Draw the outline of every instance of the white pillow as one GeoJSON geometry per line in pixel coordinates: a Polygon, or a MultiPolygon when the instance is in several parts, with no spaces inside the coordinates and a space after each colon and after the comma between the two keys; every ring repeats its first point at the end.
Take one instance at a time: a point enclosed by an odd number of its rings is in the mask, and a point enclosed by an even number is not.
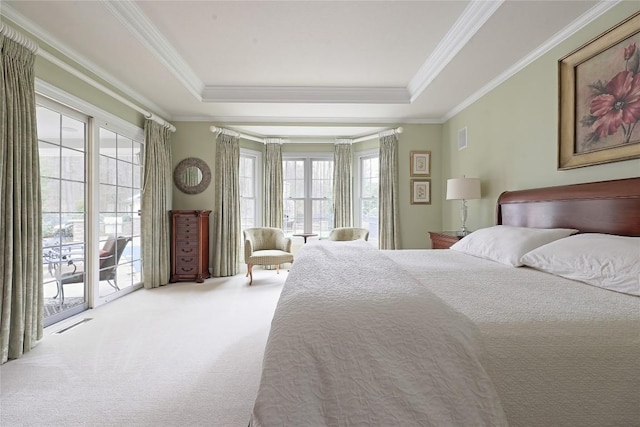
{"type": "Polygon", "coordinates": [[[525,265],[563,277],[619,292],[640,296],[640,237],[630,237],[591,233],[573,236],[553,242],[538,248],[524,255],[521,260],[525,265]]]}
{"type": "Polygon", "coordinates": [[[521,259],[523,255],[538,247],[559,239],[575,234],[579,230],[558,228],[550,229],[530,228],[498,225],[478,230],[466,236],[451,246],[450,249],[478,257],[495,261],[512,266],[522,266],[521,259]]]}

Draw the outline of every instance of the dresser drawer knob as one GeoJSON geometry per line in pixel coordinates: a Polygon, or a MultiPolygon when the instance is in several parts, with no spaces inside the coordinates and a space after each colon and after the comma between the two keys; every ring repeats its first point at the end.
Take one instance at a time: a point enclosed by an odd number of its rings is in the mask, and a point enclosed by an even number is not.
{"type": "Polygon", "coordinates": [[[181,270],[185,272],[188,272],[193,270],[194,268],[192,267],[188,268],[182,267],[181,270]]]}

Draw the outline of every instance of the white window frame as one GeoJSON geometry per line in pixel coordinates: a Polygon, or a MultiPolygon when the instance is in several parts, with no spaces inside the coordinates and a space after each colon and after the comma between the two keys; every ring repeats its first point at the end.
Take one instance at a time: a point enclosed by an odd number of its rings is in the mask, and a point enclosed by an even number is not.
{"type": "Polygon", "coordinates": [[[262,214],[263,210],[263,159],[262,152],[255,150],[243,148],[240,148],[240,157],[254,158],[254,194],[255,196],[254,201],[255,205],[254,209],[255,215],[255,226],[258,227],[262,226],[263,216],[262,214]]]}
{"type": "Polygon", "coordinates": [[[86,222],[86,228],[85,253],[87,257],[87,266],[88,282],[97,286],[87,286],[86,299],[89,308],[94,308],[132,292],[142,287],[142,283],[129,287],[108,296],[100,297],[97,290],[99,273],[98,263],[93,261],[98,259],[99,231],[99,219],[97,213],[99,209],[99,149],[96,145],[99,140],[99,128],[101,127],[119,134],[124,137],[144,143],[145,137],[143,129],[99,108],[92,104],[40,79],[35,80],[35,90],[37,97],[37,103],[44,106],[61,104],[89,117],[86,152],[87,160],[86,181],[87,191],[85,208],[86,222]]]}
{"type": "Polygon", "coordinates": [[[304,226],[304,233],[310,233],[312,229],[312,201],[315,200],[311,197],[312,191],[312,161],[316,160],[323,161],[334,161],[334,156],[333,152],[291,152],[282,154],[282,160],[285,161],[299,160],[305,162],[305,173],[304,180],[305,184],[304,207],[305,205],[304,214],[305,221],[304,226]]]}
{"type": "Polygon", "coordinates": [[[362,161],[366,159],[377,157],[379,158],[379,149],[370,149],[366,150],[360,151],[354,153],[356,167],[354,171],[354,180],[355,184],[353,206],[354,204],[354,226],[363,227],[361,222],[362,212],[361,206],[362,192],[362,161]]]}

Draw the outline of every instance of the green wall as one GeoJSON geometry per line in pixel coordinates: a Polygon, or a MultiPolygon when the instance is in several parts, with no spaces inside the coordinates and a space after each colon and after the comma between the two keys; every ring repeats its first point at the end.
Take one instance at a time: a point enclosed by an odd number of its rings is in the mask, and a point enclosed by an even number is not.
{"type": "MultiPolygon", "coordinates": [[[[399,137],[399,157],[400,239],[402,248],[430,248],[427,230],[439,230],[442,219],[442,178],[441,125],[403,125],[404,131],[399,137]],[[432,205],[410,205],[410,196],[409,157],[412,150],[430,150],[432,154],[432,205]]],[[[173,122],[177,129],[171,140],[173,163],[174,168],[182,159],[189,157],[199,157],[208,164],[214,177],[212,184],[206,191],[197,195],[190,195],[180,192],[174,185],[173,198],[173,209],[203,209],[214,210],[215,192],[215,136],[209,129],[213,123],[205,122],[173,122]]],[[[283,152],[333,152],[333,143],[320,144],[288,143],[283,145],[283,152]]],[[[263,145],[255,142],[242,139],[240,147],[264,151],[263,145]]],[[[377,140],[356,144],[355,151],[377,147],[377,140]]],[[[215,125],[224,127],[223,122],[215,125]]]]}
{"type": "MultiPolygon", "coordinates": [[[[503,191],[633,177],[640,175],[640,160],[631,160],[562,171],[557,171],[558,87],[558,60],[639,10],[640,2],[626,2],[622,3],[550,51],[444,124],[443,129],[443,191],[446,184],[446,178],[467,176],[481,178],[483,199],[468,201],[469,211],[467,225],[471,230],[495,224],[495,204],[499,195],[503,191]],[[467,127],[468,148],[457,150],[458,132],[462,127],[467,127]]],[[[459,213],[460,201],[444,201],[443,230],[454,230],[460,227],[459,213]]]]}

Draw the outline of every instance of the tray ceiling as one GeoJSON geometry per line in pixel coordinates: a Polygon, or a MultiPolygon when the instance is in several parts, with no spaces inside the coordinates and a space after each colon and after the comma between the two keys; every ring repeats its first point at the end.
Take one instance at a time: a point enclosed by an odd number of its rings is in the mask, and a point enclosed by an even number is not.
{"type": "MultiPolygon", "coordinates": [[[[1,14],[85,67],[135,100],[141,106],[169,120],[192,120],[234,123],[239,131],[245,123],[270,135],[269,126],[276,125],[280,136],[287,136],[289,125],[291,134],[321,135],[315,124],[370,124],[372,130],[393,123],[441,123],[561,41],[612,7],[616,2],[578,1],[137,1],[1,1],[1,14]]],[[[363,127],[354,127],[353,134],[362,133],[363,127]]]]}

